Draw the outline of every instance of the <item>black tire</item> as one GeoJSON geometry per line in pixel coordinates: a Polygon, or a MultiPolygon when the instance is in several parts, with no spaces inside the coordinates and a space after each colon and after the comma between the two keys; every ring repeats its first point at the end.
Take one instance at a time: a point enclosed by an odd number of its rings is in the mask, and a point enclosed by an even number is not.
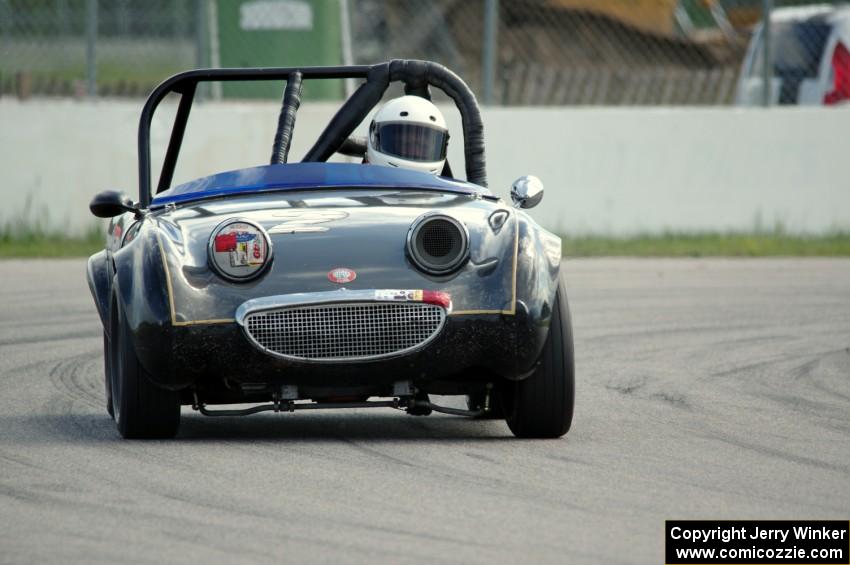
{"type": "Polygon", "coordinates": [[[113,301],[111,352],[112,393],[114,418],[119,432],[126,439],[156,439],[171,438],[176,435],[180,420],[180,402],[179,393],[157,387],[151,382],[138,360],[132,341],[132,335],[117,301],[113,301]]]}
{"type": "MultiPolygon", "coordinates": [[[[482,415],[477,417],[477,419],[492,420],[505,420],[505,413],[502,406],[501,395],[498,388],[494,388],[491,392],[490,403],[490,410],[482,415]]],[[[478,410],[483,407],[485,400],[485,393],[481,392],[467,396],[467,406],[469,410],[478,410]]]]}
{"type": "Polygon", "coordinates": [[[112,397],[111,384],[112,377],[111,372],[111,347],[109,337],[105,330],[103,335],[104,351],[104,384],[106,400],[106,408],[109,415],[114,418],[114,414],[112,397]]]}
{"type": "Polygon", "coordinates": [[[515,436],[523,438],[557,438],[567,433],[571,425],[574,408],[575,384],[574,353],[570,315],[565,287],[560,279],[557,291],[548,336],[540,357],[539,365],[532,375],[505,388],[504,401],[508,425],[515,436]]]}

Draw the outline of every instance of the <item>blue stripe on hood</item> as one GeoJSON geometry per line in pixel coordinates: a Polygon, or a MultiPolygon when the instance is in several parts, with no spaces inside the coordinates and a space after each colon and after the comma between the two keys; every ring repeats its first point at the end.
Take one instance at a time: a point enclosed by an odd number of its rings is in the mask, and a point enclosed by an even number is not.
{"type": "Polygon", "coordinates": [[[404,169],[364,164],[309,162],[261,166],[225,172],[184,183],[156,195],[151,204],[152,209],[171,203],[177,203],[222,196],[262,192],[330,188],[412,188],[468,194],[479,194],[485,197],[491,197],[492,193],[483,187],[463,181],[459,181],[422,172],[404,169]]]}

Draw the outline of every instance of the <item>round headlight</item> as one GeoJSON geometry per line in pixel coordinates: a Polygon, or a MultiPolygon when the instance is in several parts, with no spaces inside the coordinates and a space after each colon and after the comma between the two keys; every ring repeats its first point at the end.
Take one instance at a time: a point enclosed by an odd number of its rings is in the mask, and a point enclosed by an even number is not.
{"type": "Polygon", "coordinates": [[[409,232],[407,245],[409,255],[413,262],[420,270],[433,275],[440,275],[447,274],[461,267],[469,257],[469,239],[466,227],[460,222],[454,218],[446,215],[430,213],[419,217],[413,224],[409,232]]]}
{"type": "Polygon", "coordinates": [[[265,230],[259,225],[245,219],[229,219],[222,223],[214,229],[210,237],[208,253],[210,266],[217,273],[225,279],[236,282],[243,282],[252,280],[262,274],[271,262],[272,254],[271,240],[265,230]]]}

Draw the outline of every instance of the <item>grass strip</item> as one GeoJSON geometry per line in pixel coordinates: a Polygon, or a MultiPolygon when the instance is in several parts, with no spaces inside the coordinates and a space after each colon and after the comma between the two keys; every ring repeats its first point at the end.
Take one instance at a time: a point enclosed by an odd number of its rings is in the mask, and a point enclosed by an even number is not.
{"type": "Polygon", "coordinates": [[[100,228],[92,228],[82,235],[77,237],[73,237],[36,230],[24,232],[7,229],[0,229],[0,258],[47,258],[70,257],[85,257],[103,249],[105,245],[105,231],[100,228]]]}
{"type": "Polygon", "coordinates": [[[564,236],[563,241],[563,252],[565,256],[585,257],[602,256],[667,257],[759,257],[782,256],[802,257],[811,256],[850,256],[850,232],[836,232],[820,235],[795,235],[782,232],[752,233],[669,233],[654,235],[639,235],[626,237],[589,235],[581,236],[564,236]]]}
{"type": "MultiPolygon", "coordinates": [[[[850,232],[837,232],[821,235],[795,235],[778,232],[774,233],[670,233],[655,235],[617,236],[584,235],[563,237],[563,252],[565,256],[578,257],[618,256],[649,257],[758,257],[783,256],[801,257],[814,256],[843,257],[850,256],[850,232]]],[[[85,257],[104,248],[105,234],[102,228],[94,227],[80,237],[69,237],[36,229],[12,229],[8,227],[0,230],[0,258],[85,257]]]]}

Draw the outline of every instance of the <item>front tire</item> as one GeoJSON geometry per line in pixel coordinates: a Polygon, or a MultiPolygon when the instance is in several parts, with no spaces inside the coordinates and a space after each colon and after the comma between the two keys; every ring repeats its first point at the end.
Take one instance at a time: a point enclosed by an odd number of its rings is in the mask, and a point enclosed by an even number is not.
{"type": "Polygon", "coordinates": [[[113,300],[113,320],[111,346],[111,392],[114,417],[119,433],[126,439],[161,439],[174,437],[178,430],[180,419],[180,402],[179,393],[155,386],[150,380],[140,364],[133,345],[133,337],[120,306],[113,300]]]}
{"type": "Polygon", "coordinates": [[[504,395],[508,426],[517,438],[557,438],[567,433],[571,425],[574,408],[575,382],[574,353],[570,314],[564,282],[559,280],[548,336],[543,348],[538,367],[532,375],[505,387],[509,393],[504,395]]]}
{"type": "Polygon", "coordinates": [[[108,335],[105,330],[103,335],[104,353],[104,382],[106,401],[106,408],[109,415],[114,418],[113,402],[112,397],[111,383],[112,379],[111,346],[108,335]]]}

